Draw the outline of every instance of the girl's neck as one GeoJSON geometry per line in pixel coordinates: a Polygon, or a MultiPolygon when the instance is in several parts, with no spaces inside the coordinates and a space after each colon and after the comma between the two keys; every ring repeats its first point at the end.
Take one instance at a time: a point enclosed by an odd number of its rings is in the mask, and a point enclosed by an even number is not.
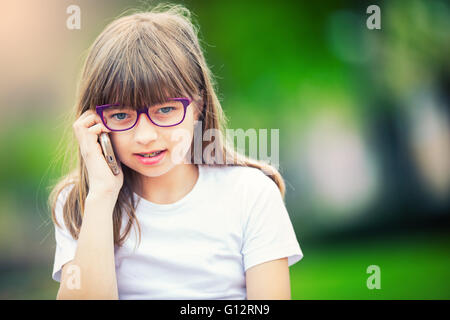
{"type": "Polygon", "coordinates": [[[151,202],[158,204],[170,204],[176,202],[181,199],[191,191],[195,185],[199,176],[199,170],[197,166],[193,164],[179,164],[172,168],[169,172],[157,177],[149,177],[141,176],[142,180],[142,191],[138,193],[138,195],[151,202]]]}

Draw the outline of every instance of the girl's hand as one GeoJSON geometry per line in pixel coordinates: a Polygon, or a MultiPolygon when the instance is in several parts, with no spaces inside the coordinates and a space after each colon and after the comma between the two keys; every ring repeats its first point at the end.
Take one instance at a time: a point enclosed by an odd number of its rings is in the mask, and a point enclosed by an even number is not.
{"type": "Polygon", "coordinates": [[[109,133],[111,131],[104,126],[99,115],[94,112],[96,111],[87,110],[74,122],[73,129],[79,144],[80,150],[86,166],[88,173],[89,192],[97,193],[105,193],[118,195],[123,183],[123,171],[119,160],[117,158],[120,173],[118,175],[114,175],[106,161],[100,144],[98,141],[99,135],[103,132],[109,133]]]}

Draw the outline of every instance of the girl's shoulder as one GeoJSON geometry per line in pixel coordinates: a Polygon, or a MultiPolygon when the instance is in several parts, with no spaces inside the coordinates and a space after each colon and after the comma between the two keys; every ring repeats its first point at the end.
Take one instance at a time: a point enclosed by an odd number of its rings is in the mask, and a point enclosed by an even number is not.
{"type": "Polygon", "coordinates": [[[70,182],[62,188],[61,189],[58,195],[58,201],[63,204],[64,204],[69,194],[73,188],[74,188],[75,184],[74,182],[70,182]]]}

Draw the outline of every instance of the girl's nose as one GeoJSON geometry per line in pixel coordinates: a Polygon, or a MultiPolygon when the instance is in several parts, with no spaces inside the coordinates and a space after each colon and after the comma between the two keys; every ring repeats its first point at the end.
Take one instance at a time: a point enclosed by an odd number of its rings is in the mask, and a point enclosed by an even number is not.
{"type": "Polygon", "coordinates": [[[157,136],[157,128],[159,127],[152,123],[146,114],[140,114],[138,121],[136,124],[135,129],[135,137],[136,141],[141,143],[146,145],[149,141],[156,140],[157,136]]]}

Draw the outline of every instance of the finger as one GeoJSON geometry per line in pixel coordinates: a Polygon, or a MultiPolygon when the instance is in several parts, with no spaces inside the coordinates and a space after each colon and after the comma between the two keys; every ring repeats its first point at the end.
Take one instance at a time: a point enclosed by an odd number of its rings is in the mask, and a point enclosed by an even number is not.
{"type": "Polygon", "coordinates": [[[102,132],[109,133],[112,131],[108,129],[102,124],[104,123],[98,123],[88,128],[88,132],[92,133],[96,135],[100,135],[102,132]]]}
{"type": "Polygon", "coordinates": [[[79,117],[78,119],[82,120],[83,119],[93,114],[96,114],[96,112],[92,110],[89,109],[89,110],[84,111],[79,117]]]}
{"type": "Polygon", "coordinates": [[[76,126],[84,126],[84,122],[88,119],[94,117],[94,114],[85,112],[75,121],[73,125],[76,126]]]}
{"type": "Polygon", "coordinates": [[[84,127],[88,128],[98,123],[102,123],[101,117],[96,114],[92,114],[88,116],[85,119],[81,120],[81,125],[84,127]]]}

